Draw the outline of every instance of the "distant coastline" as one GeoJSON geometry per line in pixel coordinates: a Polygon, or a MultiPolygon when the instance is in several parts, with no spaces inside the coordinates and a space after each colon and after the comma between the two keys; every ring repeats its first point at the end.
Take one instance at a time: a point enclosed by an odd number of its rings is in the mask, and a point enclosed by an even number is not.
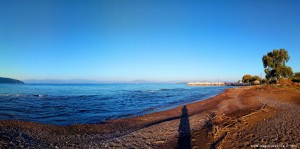
{"type": "Polygon", "coordinates": [[[223,82],[191,82],[186,84],[189,86],[223,86],[227,85],[223,82]]]}
{"type": "Polygon", "coordinates": [[[24,84],[24,82],[16,79],[8,78],[0,77],[0,84],[24,84]]]}

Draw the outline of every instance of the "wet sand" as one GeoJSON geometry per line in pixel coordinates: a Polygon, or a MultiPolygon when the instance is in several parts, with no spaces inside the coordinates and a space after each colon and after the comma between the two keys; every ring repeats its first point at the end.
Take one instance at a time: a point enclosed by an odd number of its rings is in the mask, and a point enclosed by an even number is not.
{"type": "Polygon", "coordinates": [[[291,147],[300,148],[300,86],[257,86],[228,89],[223,93],[209,99],[189,104],[169,110],[136,117],[108,121],[104,124],[84,124],[68,126],[56,126],[29,122],[6,120],[0,120],[0,148],[30,147],[35,148],[125,148],[133,147],[134,148],[237,148],[260,147],[291,147]]]}

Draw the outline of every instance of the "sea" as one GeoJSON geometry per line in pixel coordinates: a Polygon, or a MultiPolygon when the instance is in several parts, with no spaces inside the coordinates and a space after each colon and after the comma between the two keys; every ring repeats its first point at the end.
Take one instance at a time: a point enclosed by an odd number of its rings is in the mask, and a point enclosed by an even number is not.
{"type": "Polygon", "coordinates": [[[188,86],[184,84],[0,84],[0,120],[16,120],[29,121],[47,124],[51,124],[63,126],[78,124],[95,124],[104,123],[108,120],[137,116],[146,114],[170,109],[178,106],[183,105],[197,101],[203,100],[216,95],[224,91],[227,88],[231,88],[228,86],[188,86]]]}

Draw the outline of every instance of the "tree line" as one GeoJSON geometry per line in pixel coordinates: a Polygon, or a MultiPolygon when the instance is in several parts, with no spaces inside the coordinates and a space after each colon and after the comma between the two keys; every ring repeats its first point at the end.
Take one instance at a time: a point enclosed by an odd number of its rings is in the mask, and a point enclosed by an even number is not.
{"type": "Polygon", "coordinates": [[[277,83],[282,79],[288,79],[294,82],[300,82],[300,74],[299,72],[293,73],[292,68],[286,65],[290,58],[288,54],[288,51],[282,48],[282,49],[277,50],[277,49],[272,50],[274,51],[269,52],[265,55],[263,55],[262,59],[263,67],[264,65],[265,78],[263,79],[258,76],[253,76],[249,74],[244,75],[242,79],[243,84],[244,83],[252,83],[255,81],[260,81],[260,83],[277,83]]]}

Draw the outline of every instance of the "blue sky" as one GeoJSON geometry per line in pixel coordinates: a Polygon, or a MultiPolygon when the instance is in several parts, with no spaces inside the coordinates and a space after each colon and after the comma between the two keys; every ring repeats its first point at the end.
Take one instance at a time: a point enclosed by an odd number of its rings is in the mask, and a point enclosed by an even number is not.
{"type": "Polygon", "coordinates": [[[211,1],[151,0],[97,0],[93,1],[75,0],[31,0],[27,1],[19,0],[0,0],[0,76],[21,79],[83,79],[113,81],[148,80],[159,81],[182,80],[212,80],[237,81],[245,74],[259,75],[263,73],[262,56],[273,49],[286,48],[291,56],[288,65],[292,67],[294,71],[300,72],[300,2],[296,0],[263,0],[211,1]]]}

